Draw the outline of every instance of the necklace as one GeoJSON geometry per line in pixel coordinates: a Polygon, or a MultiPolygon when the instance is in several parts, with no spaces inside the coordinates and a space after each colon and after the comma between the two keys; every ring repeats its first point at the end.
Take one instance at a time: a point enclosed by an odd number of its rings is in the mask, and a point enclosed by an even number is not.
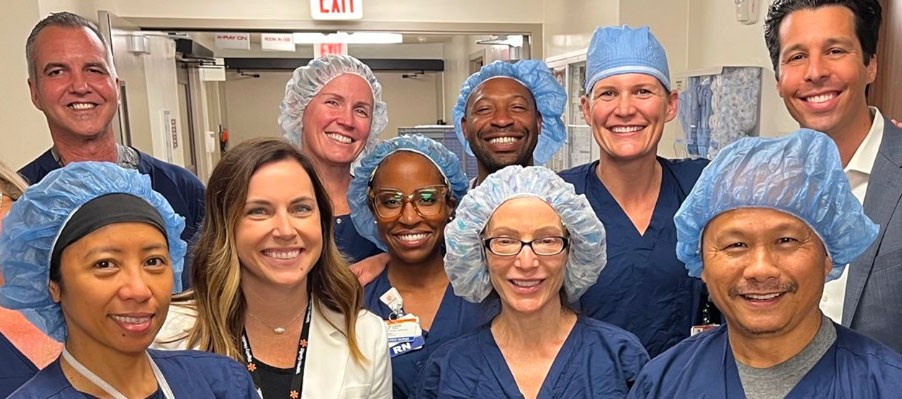
{"type": "MultiPolygon", "coordinates": [[[[272,329],[273,333],[279,335],[285,333],[286,329],[281,326],[273,326],[265,322],[259,318],[249,311],[246,313],[252,318],[269,328],[272,329]]],[[[305,309],[301,309],[292,319],[285,323],[285,325],[290,325],[297,320],[298,320],[303,313],[305,309]]]]}

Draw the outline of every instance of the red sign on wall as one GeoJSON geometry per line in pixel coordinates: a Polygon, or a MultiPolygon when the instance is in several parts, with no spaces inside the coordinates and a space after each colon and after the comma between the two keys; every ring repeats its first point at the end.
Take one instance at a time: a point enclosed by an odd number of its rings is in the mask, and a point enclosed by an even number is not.
{"type": "Polygon", "coordinates": [[[348,47],[347,43],[319,43],[314,45],[314,58],[319,58],[326,55],[348,55],[348,47]]]}
{"type": "Polygon", "coordinates": [[[315,20],[357,20],[362,19],[363,15],[362,11],[363,5],[363,0],[310,0],[311,12],[311,17],[315,20]]]}

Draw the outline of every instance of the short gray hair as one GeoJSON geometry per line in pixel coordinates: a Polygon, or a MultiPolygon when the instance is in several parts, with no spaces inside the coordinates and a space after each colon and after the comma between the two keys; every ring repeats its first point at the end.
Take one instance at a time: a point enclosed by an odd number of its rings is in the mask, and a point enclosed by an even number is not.
{"type": "Polygon", "coordinates": [[[26,59],[28,67],[29,79],[33,81],[37,74],[37,69],[34,52],[36,38],[43,29],[53,26],[73,29],[86,28],[93,32],[103,44],[105,56],[111,76],[117,77],[110,46],[104,38],[99,29],[93,22],[79,15],[68,12],[62,12],[58,13],[53,13],[36,24],[29,35],[26,42],[26,59]]]}

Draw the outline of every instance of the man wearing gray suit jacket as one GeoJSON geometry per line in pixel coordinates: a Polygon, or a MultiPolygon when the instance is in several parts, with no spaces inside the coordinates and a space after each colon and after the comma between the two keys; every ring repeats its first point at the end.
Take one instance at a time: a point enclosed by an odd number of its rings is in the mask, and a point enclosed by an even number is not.
{"type": "Polygon", "coordinates": [[[869,107],[866,102],[867,86],[874,81],[877,71],[876,49],[882,10],[877,0],[776,0],[770,7],[765,24],[765,38],[777,77],[777,89],[791,115],[804,127],[824,132],[837,144],[845,172],[857,199],[863,203],[866,214],[881,226],[878,238],[870,248],[846,269],[842,277],[826,284],[820,306],[827,316],[902,352],[902,202],[902,131],[874,107],[869,107]]]}

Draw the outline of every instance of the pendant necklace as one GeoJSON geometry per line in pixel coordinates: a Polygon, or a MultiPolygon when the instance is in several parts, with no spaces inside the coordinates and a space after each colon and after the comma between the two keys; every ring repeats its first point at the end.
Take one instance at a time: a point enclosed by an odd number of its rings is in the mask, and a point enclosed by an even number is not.
{"type": "MultiPolygon", "coordinates": [[[[249,311],[246,313],[251,317],[259,322],[268,328],[272,329],[273,333],[279,335],[285,333],[286,329],[281,326],[272,326],[262,320],[249,311]]],[[[292,319],[288,321],[285,325],[290,325],[294,322],[299,319],[302,314],[303,314],[305,309],[302,308],[292,319]]]]}

